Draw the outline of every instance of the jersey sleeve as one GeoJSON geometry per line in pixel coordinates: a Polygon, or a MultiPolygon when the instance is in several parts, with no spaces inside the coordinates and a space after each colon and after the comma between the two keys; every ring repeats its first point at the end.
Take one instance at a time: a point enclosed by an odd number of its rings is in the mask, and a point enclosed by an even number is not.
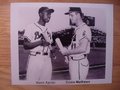
{"type": "Polygon", "coordinates": [[[79,42],[80,44],[81,40],[86,39],[90,42],[91,42],[91,31],[89,27],[85,25],[85,26],[81,28],[83,29],[79,29],[76,33],[78,42],[79,42]]]}
{"type": "Polygon", "coordinates": [[[89,42],[91,42],[91,30],[87,25],[85,29],[84,27],[84,33],[83,31],[84,38],[88,39],[89,42]]]}

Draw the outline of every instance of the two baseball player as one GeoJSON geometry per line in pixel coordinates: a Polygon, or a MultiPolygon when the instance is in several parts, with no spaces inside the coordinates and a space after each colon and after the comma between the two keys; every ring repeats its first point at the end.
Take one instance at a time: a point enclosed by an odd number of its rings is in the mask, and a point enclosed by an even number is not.
{"type": "Polygon", "coordinates": [[[88,75],[89,67],[89,62],[87,58],[87,54],[89,54],[90,50],[91,35],[91,31],[89,27],[83,22],[83,18],[84,18],[83,14],[81,10],[81,8],[77,7],[70,7],[69,12],[65,13],[65,15],[69,15],[70,21],[72,25],[76,25],[75,26],[74,36],[72,37],[72,41],[69,47],[67,48],[69,49],[64,48],[64,47],[60,50],[62,54],[68,57],[69,61],[69,69],[71,80],[82,80],[86,79],[87,75],[88,75]]]}
{"type": "Polygon", "coordinates": [[[25,35],[24,33],[25,38],[24,41],[24,45],[25,49],[29,49],[30,51],[29,59],[27,69],[27,80],[32,82],[36,82],[40,80],[50,80],[52,75],[52,67],[50,55],[50,45],[52,42],[51,34],[48,30],[48,28],[44,25],[49,22],[51,17],[51,13],[55,12],[54,11],[53,9],[49,9],[48,7],[41,7],[38,12],[39,16],[39,18],[38,22],[32,24],[27,26],[25,29],[25,35]]]}
{"type": "MultiPolygon", "coordinates": [[[[30,49],[30,53],[29,58],[27,72],[27,80],[34,82],[41,80],[50,80],[52,75],[52,67],[50,55],[50,49],[51,49],[50,45],[52,42],[51,34],[45,26],[50,20],[51,14],[55,11],[52,9],[47,8],[49,7],[41,7],[39,10],[39,21],[26,27],[25,32],[24,46],[26,49],[30,49]]],[[[88,55],[90,51],[91,33],[90,29],[83,21],[83,14],[81,10],[81,8],[77,7],[70,7],[70,11],[64,14],[69,15],[70,20],[72,25],[76,25],[75,26],[74,36],[72,37],[72,41],[68,49],[64,48],[60,50],[62,54],[68,57],[69,61],[69,70],[71,78],[71,80],[81,80],[86,79],[89,69],[89,62],[87,58],[87,53],[88,55]]]]}

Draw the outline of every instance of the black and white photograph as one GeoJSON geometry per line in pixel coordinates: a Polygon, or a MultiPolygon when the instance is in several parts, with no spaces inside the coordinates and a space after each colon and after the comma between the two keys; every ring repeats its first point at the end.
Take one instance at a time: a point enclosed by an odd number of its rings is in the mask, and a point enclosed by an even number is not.
{"type": "Polygon", "coordinates": [[[69,85],[90,84],[97,84],[112,83],[112,77],[113,41],[113,4],[107,4],[73,3],[11,3],[11,9],[10,7],[11,13],[10,19],[11,27],[11,79],[13,85],[69,85]]]}

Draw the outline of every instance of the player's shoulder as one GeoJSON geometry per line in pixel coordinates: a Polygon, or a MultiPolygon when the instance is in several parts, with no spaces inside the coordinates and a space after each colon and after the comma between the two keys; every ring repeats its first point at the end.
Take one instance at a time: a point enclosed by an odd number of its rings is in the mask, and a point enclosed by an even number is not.
{"type": "Polygon", "coordinates": [[[83,32],[90,33],[91,33],[91,31],[90,27],[86,24],[84,24],[82,28],[83,32]]]}
{"type": "Polygon", "coordinates": [[[29,29],[36,27],[35,24],[36,23],[33,23],[29,24],[24,28],[29,29]]]}
{"type": "Polygon", "coordinates": [[[90,30],[90,28],[85,22],[83,25],[83,29],[86,30],[90,30]]]}
{"type": "Polygon", "coordinates": [[[77,27],[76,34],[82,33],[85,32],[90,32],[90,27],[85,23],[83,23],[77,27]]]}
{"type": "Polygon", "coordinates": [[[39,29],[38,28],[35,24],[36,23],[30,23],[32,24],[28,24],[25,28],[25,32],[34,32],[39,29]]]}

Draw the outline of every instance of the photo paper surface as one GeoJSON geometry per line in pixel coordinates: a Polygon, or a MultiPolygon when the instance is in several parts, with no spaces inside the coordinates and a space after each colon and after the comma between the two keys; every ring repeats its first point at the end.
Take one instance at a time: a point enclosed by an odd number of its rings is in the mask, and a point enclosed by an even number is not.
{"type": "Polygon", "coordinates": [[[90,84],[97,84],[112,83],[112,67],[113,45],[113,4],[100,4],[78,3],[11,3],[11,22],[10,20],[11,26],[11,75],[12,85],[69,85],[90,84]]]}

